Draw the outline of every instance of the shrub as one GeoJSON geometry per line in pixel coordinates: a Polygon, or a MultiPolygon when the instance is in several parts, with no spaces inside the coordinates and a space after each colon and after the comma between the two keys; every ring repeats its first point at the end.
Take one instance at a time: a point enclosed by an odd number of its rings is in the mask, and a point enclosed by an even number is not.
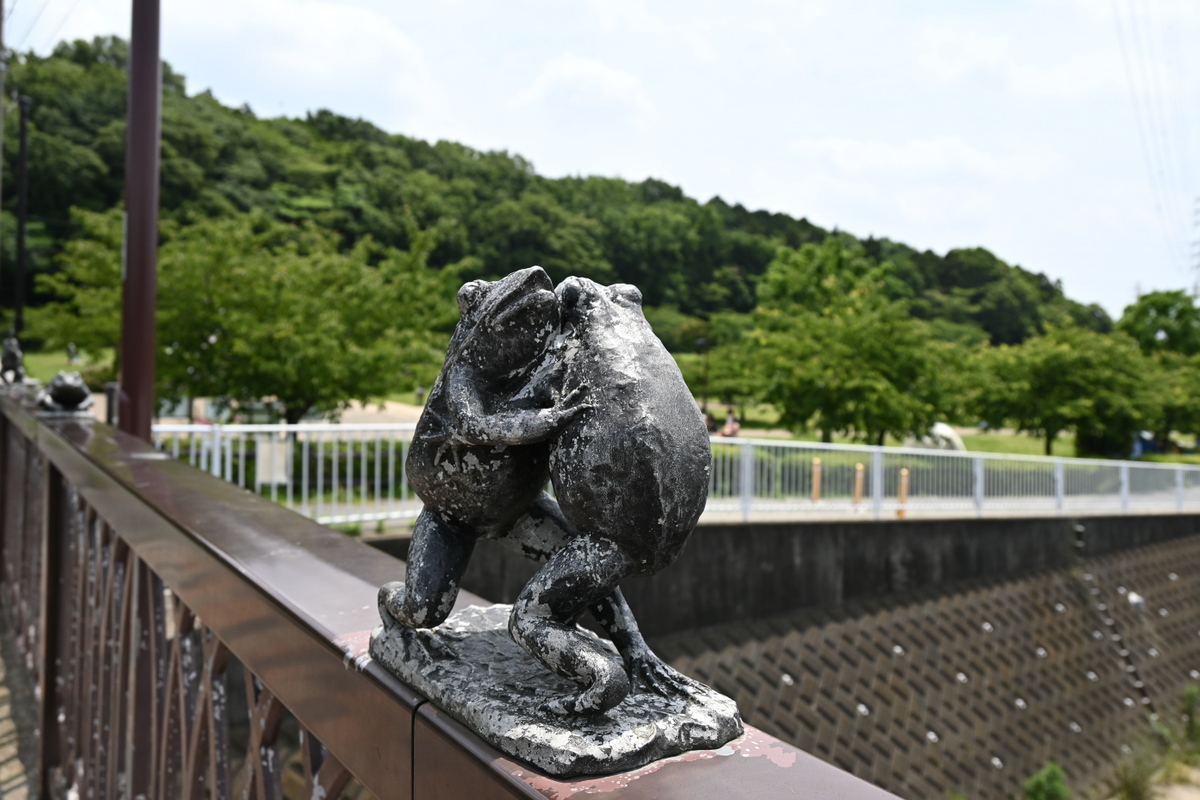
{"type": "Polygon", "coordinates": [[[1026,781],[1024,785],[1024,800],[1070,800],[1071,792],[1066,783],[1064,771],[1055,762],[1048,762],[1042,769],[1026,781]]]}
{"type": "Polygon", "coordinates": [[[1119,762],[1115,773],[1116,783],[1116,795],[1119,800],[1151,800],[1153,794],[1152,781],[1160,763],[1160,756],[1153,747],[1143,742],[1138,745],[1119,762]]]}

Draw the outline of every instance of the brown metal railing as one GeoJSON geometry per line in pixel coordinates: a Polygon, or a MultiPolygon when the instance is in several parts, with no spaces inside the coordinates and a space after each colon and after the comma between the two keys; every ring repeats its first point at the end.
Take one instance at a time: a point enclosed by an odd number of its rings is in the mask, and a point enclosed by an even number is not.
{"type": "MultiPolygon", "coordinates": [[[[622,797],[694,797],[777,796],[800,790],[806,797],[885,798],[887,794],[754,729],[729,748],[654,764],[633,773],[597,779],[553,780],[506,758],[430,705],[365,655],[367,636],[377,623],[376,586],[403,576],[403,563],[150,448],[139,440],[91,420],[39,418],[12,398],[0,399],[0,604],[35,685],[40,710],[37,775],[31,776],[42,797],[127,798],[334,798],[344,793],[382,798],[564,797],[581,792],[618,790],[622,797]]],[[[459,605],[483,602],[464,593],[459,605]]]]}

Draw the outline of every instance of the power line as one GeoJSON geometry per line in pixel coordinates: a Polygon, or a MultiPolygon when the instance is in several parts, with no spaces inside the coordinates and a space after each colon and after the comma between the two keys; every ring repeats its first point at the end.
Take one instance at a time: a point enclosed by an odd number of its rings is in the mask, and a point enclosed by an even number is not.
{"type": "Polygon", "coordinates": [[[65,15],[61,17],[50,36],[47,39],[47,47],[53,46],[59,33],[78,7],[81,0],[74,0],[74,1],[65,15]]]}
{"type": "Polygon", "coordinates": [[[1169,231],[1165,205],[1158,167],[1158,154],[1146,129],[1149,124],[1139,99],[1138,84],[1122,18],[1119,0],[1113,0],[1113,10],[1117,28],[1118,39],[1122,52],[1131,101],[1134,111],[1135,122],[1146,168],[1150,182],[1150,186],[1155,208],[1161,220],[1168,250],[1173,252],[1177,246],[1169,231]]]}
{"type": "Polygon", "coordinates": [[[44,13],[49,6],[52,0],[44,0],[36,15],[33,20],[32,24],[27,28],[24,34],[19,41],[17,45],[18,49],[23,46],[34,29],[40,21],[44,13]]]}
{"type": "Polygon", "coordinates": [[[1169,254],[1181,264],[1191,266],[1189,246],[1192,233],[1188,218],[1188,206],[1194,191],[1190,158],[1191,144],[1187,121],[1188,115],[1180,80],[1186,81],[1190,73],[1184,68],[1178,26],[1168,22],[1161,0],[1113,0],[1112,7],[1141,148],[1156,212],[1160,218],[1169,254]]]}

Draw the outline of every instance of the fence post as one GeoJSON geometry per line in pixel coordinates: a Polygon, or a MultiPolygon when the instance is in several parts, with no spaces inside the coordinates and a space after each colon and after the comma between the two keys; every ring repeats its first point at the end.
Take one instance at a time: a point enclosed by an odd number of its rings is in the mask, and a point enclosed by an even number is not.
{"type": "Polygon", "coordinates": [[[211,445],[210,470],[211,474],[217,477],[221,477],[223,458],[223,454],[221,450],[221,425],[214,423],[211,427],[211,445]]]}
{"type": "Polygon", "coordinates": [[[974,459],[974,495],[977,517],[982,517],[983,515],[985,492],[985,462],[982,456],[976,456],[974,459]]]}
{"type": "Polygon", "coordinates": [[[744,522],[749,522],[754,486],[754,478],[753,473],[754,465],[752,444],[744,441],[741,445],[741,466],[740,471],[742,515],[744,522]]]}
{"type": "Polygon", "coordinates": [[[1122,463],[1119,467],[1121,512],[1123,515],[1128,514],[1129,506],[1129,467],[1127,463],[1122,463]]]}
{"type": "Polygon", "coordinates": [[[876,447],[872,453],[872,472],[871,477],[872,487],[872,495],[875,519],[879,521],[882,517],[883,493],[883,454],[881,448],[876,447]]]}
{"type": "Polygon", "coordinates": [[[1175,472],[1175,487],[1177,511],[1182,513],[1184,504],[1184,475],[1182,467],[1176,467],[1175,472]]]}
{"type": "Polygon", "coordinates": [[[1055,470],[1054,474],[1055,484],[1055,489],[1056,509],[1059,516],[1063,515],[1065,496],[1065,467],[1062,459],[1055,462],[1055,470]]]}

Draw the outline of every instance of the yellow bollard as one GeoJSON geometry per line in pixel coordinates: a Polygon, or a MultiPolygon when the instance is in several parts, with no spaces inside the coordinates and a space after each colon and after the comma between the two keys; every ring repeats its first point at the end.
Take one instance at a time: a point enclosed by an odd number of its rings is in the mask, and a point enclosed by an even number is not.
{"type": "Polygon", "coordinates": [[[822,465],[820,457],[814,457],[812,464],[812,503],[819,503],[821,494],[821,487],[822,465]]]}
{"type": "Polygon", "coordinates": [[[897,512],[898,518],[902,519],[906,518],[906,506],[909,488],[909,470],[903,467],[900,471],[899,498],[899,507],[897,512]]]}
{"type": "Polygon", "coordinates": [[[862,463],[855,464],[855,476],[853,502],[856,506],[861,504],[863,496],[865,471],[862,463]]]}

